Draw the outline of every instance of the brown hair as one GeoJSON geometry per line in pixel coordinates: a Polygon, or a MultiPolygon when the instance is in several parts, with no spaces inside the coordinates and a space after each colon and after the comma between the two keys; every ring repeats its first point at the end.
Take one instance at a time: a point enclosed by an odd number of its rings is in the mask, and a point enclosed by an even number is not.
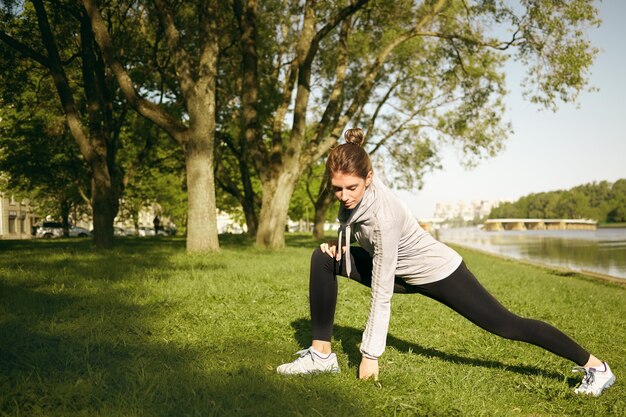
{"type": "Polygon", "coordinates": [[[372,169],[371,161],[367,153],[362,147],[365,139],[363,130],[359,128],[345,130],[344,135],[346,143],[337,146],[331,150],[326,162],[326,176],[329,182],[332,175],[337,172],[341,172],[345,174],[351,174],[365,179],[372,169]]]}

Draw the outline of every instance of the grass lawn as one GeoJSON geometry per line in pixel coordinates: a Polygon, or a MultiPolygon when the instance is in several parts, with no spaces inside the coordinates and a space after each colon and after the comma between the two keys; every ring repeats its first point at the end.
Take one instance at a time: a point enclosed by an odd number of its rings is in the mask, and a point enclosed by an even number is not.
{"type": "Polygon", "coordinates": [[[459,248],[469,267],[489,290],[514,312],[553,323],[613,366],[618,382],[600,398],[579,397],[571,391],[581,377],[570,372],[573,364],[531,345],[504,340],[483,331],[438,303],[419,295],[394,295],[387,351],[381,359],[380,383],[357,381],[358,347],[369,306],[369,289],[341,278],[333,346],[342,369],[341,374],[292,377],[278,376],[274,370],[281,363],[295,359],[294,352],[309,346],[308,280],[309,256],[316,244],[306,235],[289,235],[287,248],[275,253],[256,250],[244,237],[223,237],[219,254],[186,255],[183,239],[136,238],[120,239],[115,250],[99,252],[86,240],[32,241],[0,241],[0,416],[416,416],[626,416],[626,327],[626,286],[501,259],[459,248]]]}
{"type": "Polygon", "coordinates": [[[600,228],[626,228],[626,222],[623,222],[619,223],[602,223],[597,226],[600,228]]]}

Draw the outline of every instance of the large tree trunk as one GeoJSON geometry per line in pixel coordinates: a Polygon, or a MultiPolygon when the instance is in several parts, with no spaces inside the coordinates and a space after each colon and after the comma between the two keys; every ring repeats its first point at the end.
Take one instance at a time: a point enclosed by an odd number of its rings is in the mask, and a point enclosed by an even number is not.
{"type": "Polygon", "coordinates": [[[187,107],[189,128],[187,123],[170,115],[166,109],[140,96],[124,66],[115,57],[115,51],[106,25],[94,0],[83,0],[83,4],[90,17],[96,40],[102,51],[104,60],[115,76],[122,92],[134,109],[165,131],[183,146],[186,164],[188,197],[187,236],[187,251],[192,252],[219,249],[217,230],[214,168],[215,108],[215,93],[219,47],[216,16],[219,2],[212,0],[202,2],[196,10],[199,18],[201,35],[199,43],[191,45],[184,45],[181,33],[175,25],[175,17],[167,2],[155,0],[155,10],[163,26],[167,46],[172,54],[176,69],[175,73],[180,85],[180,91],[187,107]]]}
{"type": "Polygon", "coordinates": [[[269,249],[279,249],[284,247],[285,242],[284,238],[290,200],[296,185],[299,173],[297,169],[293,169],[283,171],[276,177],[263,183],[262,188],[263,193],[261,211],[259,217],[259,225],[256,237],[256,243],[258,247],[269,249]]]}
{"type": "MultiPolygon", "coordinates": [[[[196,252],[219,249],[219,245],[216,214],[217,210],[216,205],[214,167],[215,113],[215,79],[207,80],[203,88],[188,99],[188,106],[190,118],[190,136],[184,145],[187,179],[188,201],[188,213],[186,246],[188,252],[196,252]]],[[[215,70],[216,61],[214,56],[212,62],[208,64],[208,68],[215,70]]]]}
{"type": "Polygon", "coordinates": [[[258,79],[257,29],[256,25],[257,9],[257,0],[236,0],[232,5],[240,27],[240,45],[242,52],[242,84],[241,97],[242,101],[241,120],[241,131],[239,141],[241,157],[246,159],[240,160],[240,169],[244,191],[242,205],[246,220],[249,236],[256,237],[258,221],[255,205],[255,195],[251,184],[247,158],[250,153],[250,145],[252,145],[252,158],[259,156],[255,149],[258,145],[257,141],[260,137],[259,117],[257,108],[259,92],[258,79]]]}
{"type": "Polygon", "coordinates": [[[217,235],[216,207],[213,166],[213,147],[204,140],[192,138],[186,146],[185,153],[187,177],[188,199],[187,244],[187,251],[194,252],[212,250],[216,250],[220,247],[217,235]]]}
{"type": "Polygon", "coordinates": [[[335,200],[335,196],[327,190],[320,193],[314,205],[315,209],[314,219],[313,238],[316,239],[321,239],[325,236],[324,226],[326,218],[326,214],[328,210],[332,205],[335,200]]]}
{"type": "Polygon", "coordinates": [[[99,67],[87,16],[81,20],[81,33],[80,40],[82,64],[82,79],[89,119],[89,131],[85,126],[79,105],[75,102],[72,89],[63,65],[52,29],[42,0],[33,0],[41,37],[48,56],[43,56],[23,45],[19,48],[50,71],[71,133],[75,140],[84,159],[89,163],[92,170],[92,202],[94,222],[94,243],[99,247],[107,248],[113,246],[113,221],[119,206],[117,190],[111,175],[115,159],[115,144],[110,131],[112,100],[107,88],[103,67],[99,67]]]}
{"type": "MultiPolygon", "coordinates": [[[[246,221],[247,231],[248,235],[253,238],[256,238],[258,227],[258,218],[256,209],[256,205],[254,203],[255,196],[254,192],[250,186],[250,191],[244,191],[244,200],[242,205],[246,221]]],[[[245,187],[245,183],[244,181],[244,189],[245,187]]]]}
{"type": "Polygon", "coordinates": [[[103,248],[109,248],[113,246],[113,225],[114,219],[117,214],[119,204],[117,194],[114,189],[110,174],[105,164],[101,163],[92,163],[92,199],[94,230],[93,240],[96,246],[103,248]]]}
{"type": "Polygon", "coordinates": [[[64,198],[61,202],[60,205],[61,213],[61,217],[63,232],[63,236],[65,237],[69,237],[69,230],[70,226],[69,221],[70,208],[70,204],[67,199],[64,198]]]}

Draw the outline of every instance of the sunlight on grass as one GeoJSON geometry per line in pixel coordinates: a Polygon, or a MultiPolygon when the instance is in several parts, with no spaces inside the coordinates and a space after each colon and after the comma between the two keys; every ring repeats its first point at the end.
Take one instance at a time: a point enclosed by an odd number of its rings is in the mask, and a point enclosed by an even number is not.
{"type": "Polygon", "coordinates": [[[400,415],[626,415],[626,391],[623,387],[620,365],[626,354],[623,319],[626,314],[625,287],[576,276],[562,277],[545,269],[462,250],[469,267],[505,306],[520,314],[550,321],[614,365],[618,383],[598,399],[578,397],[571,392],[577,381],[570,372],[572,364],[531,345],[507,341],[488,334],[432,300],[416,295],[395,296],[387,350],[381,361],[381,384],[358,381],[355,377],[360,358],[358,348],[369,305],[369,290],[342,278],[333,339],[342,374],[284,378],[274,373],[276,365],[294,358],[295,351],[309,345],[308,280],[309,256],[316,243],[306,235],[291,235],[286,249],[276,252],[258,251],[246,237],[224,236],[220,253],[188,255],[181,239],[121,239],[113,250],[99,252],[87,241],[25,242],[0,241],[0,416],[214,416],[237,415],[261,416],[288,415],[377,416],[400,415]]]}

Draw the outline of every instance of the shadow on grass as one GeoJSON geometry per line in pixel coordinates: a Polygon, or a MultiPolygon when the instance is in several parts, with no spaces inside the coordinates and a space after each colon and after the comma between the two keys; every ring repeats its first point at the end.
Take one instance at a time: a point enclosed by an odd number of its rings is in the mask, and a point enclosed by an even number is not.
{"type": "Polygon", "coordinates": [[[287,233],[285,236],[285,241],[287,246],[302,247],[308,247],[314,249],[318,247],[320,243],[325,242],[329,240],[338,238],[334,232],[332,235],[328,234],[322,239],[314,239],[311,233],[287,233]]]}
{"type": "MultiPolygon", "coordinates": [[[[244,415],[248,416],[309,415],[313,409],[323,415],[366,415],[368,410],[331,384],[313,381],[314,387],[282,378],[249,362],[237,366],[237,354],[226,355],[234,362],[215,366],[213,352],[188,344],[185,339],[163,332],[162,326],[189,326],[169,318],[182,312],[176,302],[162,303],[157,299],[135,298],[133,292],[146,291],[146,287],[132,285],[133,276],[141,276],[143,268],[166,271],[172,267],[168,258],[173,253],[162,247],[171,243],[155,239],[127,239],[112,251],[94,251],[89,242],[65,241],[4,244],[0,257],[0,394],[0,415],[59,416],[87,415],[164,416],[215,416],[244,415]]],[[[172,245],[183,247],[180,242],[172,241],[172,245]]]]}
{"type": "MultiPolygon", "coordinates": [[[[438,359],[453,363],[496,369],[503,369],[525,375],[534,375],[546,377],[561,381],[564,376],[560,373],[547,371],[543,369],[531,366],[509,365],[499,361],[461,356],[456,354],[448,353],[432,348],[425,347],[410,341],[403,340],[389,334],[387,338],[387,346],[392,347],[401,352],[417,354],[425,357],[438,359]]],[[[341,343],[343,350],[348,356],[350,366],[358,368],[361,360],[361,354],[358,347],[362,338],[362,331],[351,327],[334,325],[333,338],[341,343]]],[[[309,320],[303,318],[292,322],[297,342],[305,349],[311,345],[311,325],[309,320]]],[[[571,379],[573,384],[576,379],[571,379]]]]}

